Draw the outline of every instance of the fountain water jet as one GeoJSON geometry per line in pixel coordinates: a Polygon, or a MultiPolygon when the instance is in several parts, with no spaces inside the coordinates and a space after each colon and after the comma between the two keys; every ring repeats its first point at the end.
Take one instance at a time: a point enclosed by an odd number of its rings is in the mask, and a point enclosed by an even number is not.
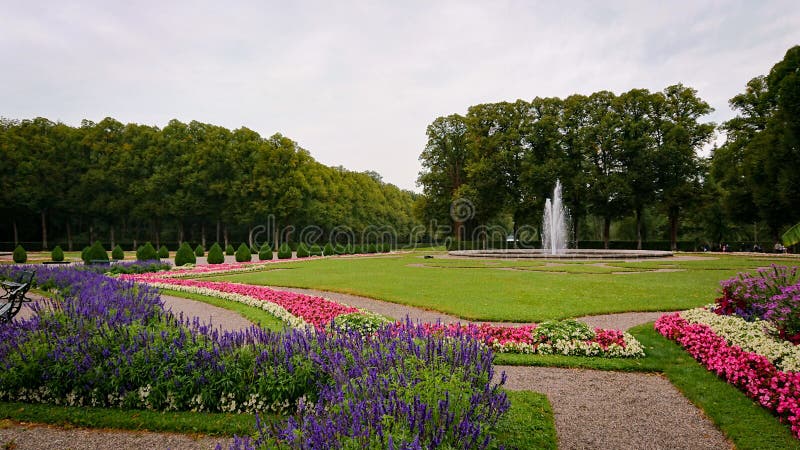
{"type": "Polygon", "coordinates": [[[568,211],[563,204],[560,180],[557,180],[553,193],[552,201],[550,198],[546,199],[542,227],[542,248],[544,252],[548,252],[552,255],[564,253],[567,248],[568,239],[569,219],[568,211]]]}

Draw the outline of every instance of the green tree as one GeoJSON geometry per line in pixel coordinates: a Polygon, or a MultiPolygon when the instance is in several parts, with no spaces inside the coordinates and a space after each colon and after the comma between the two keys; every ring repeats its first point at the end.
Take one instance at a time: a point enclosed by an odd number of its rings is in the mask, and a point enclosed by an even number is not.
{"type": "Polygon", "coordinates": [[[196,264],[196,256],[194,252],[190,246],[187,242],[183,242],[178,249],[175,256],[175,266],[182,266],[188,264],[196,264]]]}
{"type": "Polygon", "coordinates": [[[252,259],[252,255],[248,246],[243,242],[238,248],[235,253],[235,260],[238,262],[250,262],[252,259]]]}
{"type": "Polygon", "coordinates": [[[207,262],[210,264],[220,264],[224,263],[225,258],[221,247],[216,241],[208,251],[207,262]]]}

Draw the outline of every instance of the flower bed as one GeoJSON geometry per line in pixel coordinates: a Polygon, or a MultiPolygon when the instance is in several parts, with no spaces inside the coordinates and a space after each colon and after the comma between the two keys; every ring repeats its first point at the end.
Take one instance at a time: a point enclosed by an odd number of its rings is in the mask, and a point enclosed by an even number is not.
{"type": "MultiPolygon", "coordinates": [[[[432,336],[412,324],[386,326],[367,336],[342,330],[335,333],[313,333],[309,330],[293,330],[279,334],[253,328],[243,332],[222,333],[200,324],[198,320],[181,322],[165,311],[157,292],[145,286],[135,287],[131,281],[68,268],[37,268],[36,282],[53,284],[64,297],[37,308],[33,317],[0,326],[0,396],[2,400],[147,409],[240,412],[276,411],[292,415],[261,430],[258,444],[286,448],[484,448],[492,444],[495,424],[510,405],[500,385],[493,382],[492,351],[468,335],[432,336]]],[[[0,267],[0,276],[14,277],[19,267],[0,267]]]]}
{"type": "Polygon", "coordinates": [[[655,323],[656,330],[664,336],[677,342],[691,355],[708,369],[743,391],[746,395],[772,411],[783,420],[789,423],[794,436],[800,439],[800,373],[780,370],[765,356],[744,350],[739,346],[731,345],[722,337],[716,334],[709,325],[698,323],[691,323],[676,313],[662,316],[655,323]]]}
{"type": "Polygon", "coordinates": [[[429,333],[436,335],[467,334],[483,342],[499,353],[552,354],[559,354],[573,356],[622,357],[644,357],[644,350],[640,343],[629,333],[614,330],[592,329],[583,323],[572,320],[565,320],[518,326],[500,326],[484,323],[478,325],[450,324],[423,324],[423,328],[429,333]]]}
{"type": "Polygon", "coordinates": [[[337,316],[357,312],[357,308],[342,305],[324,298],[283,291],[278,291],[262,286],[245,285],[236,283],[203,281],[171,278],[163,278],[159,275],[139,275],[137,276],[122,276],[123,279],[131,279],[139,282],[167,288],[218,296],[220,292],[224,298],[257,305],[271,312],[291,325],[310,324],[319,329],[325,328],[337,316]],[[261,303],[253,303],[253,299],[261,303]]]}

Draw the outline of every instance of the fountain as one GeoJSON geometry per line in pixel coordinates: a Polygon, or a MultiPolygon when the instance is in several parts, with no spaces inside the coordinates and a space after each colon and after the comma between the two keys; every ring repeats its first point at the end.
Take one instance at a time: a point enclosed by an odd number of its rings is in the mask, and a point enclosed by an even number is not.
{"type": "Polygon", "coordinates": [[[546,199],[541,233],[542,249],[524,248],[495,249],[450,251],[449,255],[458,256],[492,258],[576,259],[632,259],[666,257],[673,256],[673,252],[665,251],[639,250],[609,250],[587,249],[568,249],[568,232],[570,225],[570,218],[562,199],[562,185],[558,179],[553,192],[553,197],[546,199]]]}
{"type": "Polygon", "coordinates": [[[550,255],[556,255],[562,253],[567,249],[569,221],[569,217],[568,212],[562,201],[560,180],[557,180],[554,190],[552,199],[546,198],[542,227],[542,248],[544,252],[549,251],[550,255]]]}

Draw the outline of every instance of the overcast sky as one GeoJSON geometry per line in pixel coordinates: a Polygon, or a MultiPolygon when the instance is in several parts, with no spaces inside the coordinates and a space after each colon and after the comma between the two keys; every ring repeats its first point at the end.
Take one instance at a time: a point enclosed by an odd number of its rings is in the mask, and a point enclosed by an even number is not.
{"type": "Polygon", "coordinates": [[[767,72],[791,46],[800,44],[800,8],[797,1],[596,1],[590,2],[480,1],[323,1],[145,2],[38,2],[0,0],[0,116],[17,119],[41,116],[73,125],[110,116],[122,121],[164,126],[171,119],[207,122],[231,128],[248,127],[266,137],[278,131],[298,142],[322,163],[379,172],[386,181],[414,191],[426,126],[438,116],[463,113],[474,104],[609,90],[618,93],[634,88],[657,90],[679,82],[695,88],[717,111],[707,119],[718,123],[732,116],[726,100],[742,91],[748,79],[767,72]]]}

